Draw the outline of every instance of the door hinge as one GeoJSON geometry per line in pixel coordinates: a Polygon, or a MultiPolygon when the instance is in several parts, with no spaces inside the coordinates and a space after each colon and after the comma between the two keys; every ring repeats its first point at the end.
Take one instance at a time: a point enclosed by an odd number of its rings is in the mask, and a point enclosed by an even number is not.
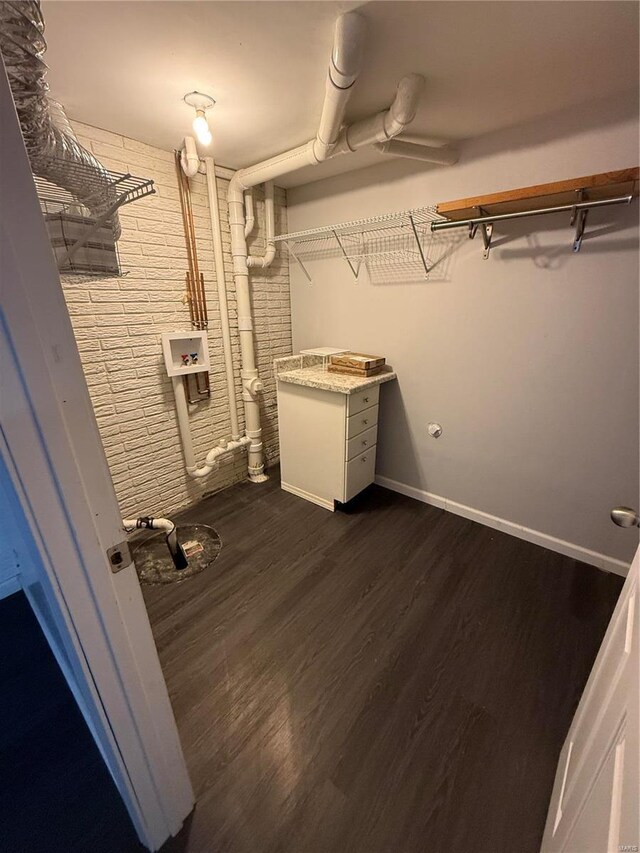
{"type": "Polygon", "coordinates": [[[131,565],[133,562],[128,542],[125,540],[107,549],[106,553],[113,573],[116,573],[131,565]]]}

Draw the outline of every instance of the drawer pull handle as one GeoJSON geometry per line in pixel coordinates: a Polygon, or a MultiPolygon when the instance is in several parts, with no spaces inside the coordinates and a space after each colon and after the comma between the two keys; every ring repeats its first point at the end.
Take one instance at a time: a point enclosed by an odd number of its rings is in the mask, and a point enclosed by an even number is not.
{"type": "Polygon", "coordinates": [[[363,401],[364,403],[368,403],[369,401],[369,397],[364,397],[363,401]]]}
{"type": "Polygon", "coordinates": [[[367,440],[363,440],[362,443],[363,446],[367,446],[368,443],[367,440]]]}
{"type": "Polygon", "coordinates": [[[367,425],[368,423],[368,419],[363,419],[363,424],[367,425]]]}
{"type": "Polygon", "coordinates": [[[363,456],[361,459],[361,460],[363,463],[366,462],[366,457],[363,456]]]}

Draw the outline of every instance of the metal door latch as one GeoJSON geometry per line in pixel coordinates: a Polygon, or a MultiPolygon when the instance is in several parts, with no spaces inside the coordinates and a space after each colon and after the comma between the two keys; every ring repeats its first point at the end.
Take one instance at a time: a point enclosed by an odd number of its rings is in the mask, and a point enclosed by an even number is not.
{"type": "Polygon", "coordinates": [[[133,562],[128,542],[125,540],[107,549],[106,554],[114,574],[131,565],[133,562]]]}

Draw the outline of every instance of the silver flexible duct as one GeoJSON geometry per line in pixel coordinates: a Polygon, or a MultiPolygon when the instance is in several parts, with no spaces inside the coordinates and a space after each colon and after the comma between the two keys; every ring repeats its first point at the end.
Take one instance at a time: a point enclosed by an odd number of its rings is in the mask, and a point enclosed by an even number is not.
{"type": "MultiPolygon", "coordinates": [[[[33,173],[68,191],[97,218],[107,215],[118,199],[108,172],[100,162],[77,141],[62,107],[49,99],[46,79],[47,67],[42,58],[46,50],[44,35],[44,23],[39,0],[0,0],[0,49],[7,72],[33,173]]],[[[119,219],[115,211],[109,215],[108,223],[112,225],[116,240],[120,235],[119,219]]]]}

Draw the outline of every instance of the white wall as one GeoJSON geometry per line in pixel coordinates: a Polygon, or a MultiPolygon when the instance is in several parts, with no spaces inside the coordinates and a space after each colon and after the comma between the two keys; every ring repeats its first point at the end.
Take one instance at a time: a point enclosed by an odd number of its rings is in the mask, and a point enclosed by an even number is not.
{"type": "MultiPolygon", "coordinates": [[[[205,479],[194,481],[186,475],[177,426],[172,388],[162,360],[160,334],[190,328],[188,305],[184,303],[187,260],[173,152],[155,148],[111,132],[73,122],[79,141],[96,155],[107,168],[155,180],[156,194],[120,209],[122,233],[118,246],[125,276],[99,281],[65,278],[64,291],[112,477],[123,516],[170,514],[202,496],[246,477],[246,451],[241,451],[205,479]]],[[[267,465],[275,463],[279,457],[275,382],[272,370],[273,359],[291,353],[288,262],[281,252],[268,270],[257,270],[251,275],[257,362],[265,389],[261,397],[263,436],[267,465]]],[[[216,283],[205,177],[198,174],[191,182],[200,269],[204,273],[208,307],[211,399],[196,404],[191,414],[192,431],[198,463],[218,440],[231,438],[216,283]]],[[[225,269],[229,301],[239,417],[244,430],[237,317],[226,198],[228,181],[217,178],[222,226],[225,269]]],[[[250,250],[257,254],[265,253],[264,199],[256,188],[257,228],[249,239],[250,250]]],[[[286,229],[286,192],[276,187],[276,228],[286,229]]]]}
{"type": "MultiPolygon", "coordinates": [[[[291,265],[293,349],[317,345],[345,346],[385,355],[399,374],[399,382],[383,388],[378,453],[378,474],[600,554],[631,561],[638,533],[615,528],[609,520],[609,508],[620,503],[638,507],[638,201],[631,206],[590,212],[582,252],[571,254],[572,231],[565,214],[497,226],[490,260],[482,260],[481,236],[463,240],[451,257],[447,274],[425,283],[406,281],[398,268],[385,281],[355,283],[344,262],[337,259],[310,261],[315,284],[309,286],[296,264],[291,265]],[[438,441],[427,436],[427,422],[440,421],[445,432],[438,441]]],[[[638,130],[636,101],[621,98],[618,102],[597,103],[464,144],[459,164],[450,168],[427,167],[407,161],[395,161],[288,191],[288,220],[292,231],[469,196],[638,165],[638,130]]]]}

